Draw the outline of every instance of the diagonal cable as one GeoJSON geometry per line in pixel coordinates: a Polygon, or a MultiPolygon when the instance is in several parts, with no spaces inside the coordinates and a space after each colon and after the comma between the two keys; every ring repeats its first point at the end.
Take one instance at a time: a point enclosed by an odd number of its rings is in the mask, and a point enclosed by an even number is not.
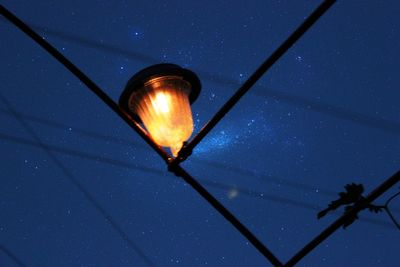
{"type": "Polygon", "coordinates": [[[175,161],[179,162],[185,160],[187,156],[191,154],[193,149],[219,122],[255,84],[264,74],[267,71],[287,52],[289,48],[293,46],[311,27],[337,0],[324,0],[311,14],[271,55],[249,78],[220,109],[214,116],[187,145],[183,147],[175,161]]]}
{"type": "Polygon", "coordinates": [[[5,247],[1,245],[0,246],[0,251],[1,251],[5,254],[11,259],[19,266],[22,267],[26,267],[26,265],[14,254],[8,249],[5,247]]]}
{"type": "Polygon", "coordinates": [[[113,218],[100,204],[80,182],[73,175],[69,170],[56,156],[41,140],[40,138],[30,126],[22,117],[20,117],[11,104],[1,93],[0,95],[0,100],[8,109],[13,114],[15,118],[21,125],[25,130],[35,141],[40,147],[48,156],[61,170],[70,182],[78,189],[82,192],[85,197],[96,209],[110,224],[113,228],[118,234],[127,244],[135,253],[139,255],[141,259],[145,262],[147,266],[156,266],[150,259],[138,246],[123,230],[113,218]]]}

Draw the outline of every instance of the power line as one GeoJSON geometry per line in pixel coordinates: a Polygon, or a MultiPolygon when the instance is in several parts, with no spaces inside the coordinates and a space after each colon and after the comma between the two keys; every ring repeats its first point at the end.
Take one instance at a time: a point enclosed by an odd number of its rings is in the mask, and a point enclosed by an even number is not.
{"type": "Polygon", "coordinates": [[[69,170],[56,156],[41,140],[40,138],[30,126],[23,118],[19,116],[10,102],[0,93],[0,100],[8,109],[25,130],[35,141],[38,145],[47,155],[64,174],[71,183],[78,189],[82,192],[85,197],[110,224],[113,228],[119,235],[136,254],[149,266],[156,266],[151,260],[138,246],[122,229],[118,224],[113,218],[100,204],[80,182],[73,175],[69,170]]]}
{"type": "MultiPolygon", "coordinates": [[[[256,85],[260,90],[248,92],[257,96],[274,98],[286,103],[308,110],[316,112],[343,120],[349,121],[367,127],[383,131],[390,134],[400,135],[400,123],[394,121],[378,118],[344,108],[325,103],[318,102],[301,96],[270,89],[261,85],[256,85]]],[[[148,64],[153,64],[165,61],[161,58],[156,58],[146,54],[118,47],[113,44],[103,42],[101,44],[88,38],[43,26],[31,24],[34,29],[51,36],[88,47],[115,54],[122,55],[131,59],[148,64]]],[[[196,71],[203,78],[211,82],[219,84],[223,86],[239,86],[240,84],[236,80],[226,77],[221,76],[201,70],[196,71]]]]}
{"type": "Polygon", "coordinates": [[[19,266],[22,267],[26,267],[26,265],[14,254],[8,249],[5,247],[1,245],[0,246],[0,251],[2,251],[19,266]]]}
{"type": "MultiPolygon", "coordinates": [[[[264,175],[256,175],[253,171],[233,166],[228,166],[224,164],[218,162],[205,159],[193,159],[190,161],[196,164],[211,166],[215,168],[256,178],[257,179],[262,179],[262,181],[272,183],[289,187],[307,192],[311,191],[315,191],[316,187],[312,185],[307,184],[289,180],[277,177],[273,177],[264,175]]],[[[123,144],[131,146],[129,147],[144,149],[145,147],[139,143],[114,136],[101,134],[91,131],[86,130],[78,127],[68,125],[51,120],[41,118],[24,113],[19,112],[18,115],[24,117],[24,118],[42,125],[45,125],[50,127],[64,130],[73,127],[74,131],[75,132],[87,137],[104,141],[117,143],[118,144],[123,144]]],[[[335,191],[324,188],[318,188],[318,192],[325,195],[331,196],[335,196],[338,194],[335,191]]],[[[13,115],[0,107],[0,113],[10,116],[13,115]]]]}
{"type": "MultiPolygon", "coordinates": [[[[228,192],[233,189],[237,190],[239,193],[249,197],[292,206],[297,208],[301,208],[314,211],[318,211],[322,208],[312,203],[308,203],[287,198],[245,188],[203,179],[199,179],[199,182],[209,187],[228,192]]],[[[155,175],[165,175],[163,171],[137,164],[133,164],[126,162],[92,154],[83,151],[75,150],[53,145],[46,144],[47,148],[52,151],[58,153],[72,156],[96,162],[104,163],[109,165],[155,175]]],[[[31,140],[12,136],[0,133],[0,139],[11,142],[37,148],[40,148],[40,145],[31,140]]],[[[373,224],[393,229],[392,224],[383,221],[366,218],[361,218],[360,220],[373,224]]]]}
{"type": "MultiPolygon", "coordinates": [[[[41,118],[25,113],[17,112],[18,116],[36,123],[54,128],[64,130],[73,127],[74,131],[75,132],[87,137],[104,141],[128,145],[134,148],[144,149],[145,147],[139,143],[114,136],[101,134],[81,128],[57,122],[52,120],[41,118]]],[[[205,159],[191,159],[194,164],[207,165],[234,173],[262,179],[264,181],[286,186],[307,192],[315,190],[315,186],[275,177],[260,175],[255,175],[255,173],[250,170],[233,166],[227,166],[218,162],[205,159]]],[[[76,156],[91,160],[95,160],[116,166],[123,167],[133,167],[128,163],[104,158],[84,152],[71,150],[66,148],[51,147],[52,150],[69,155],[76,156]]],[[[5,135],[0,132],[0,139],[8,140],[12,142],[20,143],[21,144],[34,145],[35,143],[28,140],[20,139],[16,137],[5,135]]],[[[338,192],[324,188],[318,188],[318,193],[328,196],[336,196],[338,192]]],[[[162,174],[164,172],[145,167],[142,167],[144,171],[156,174],[162,174]]],[[[0,107],[0,113],[8,116],[12,116],[12,113],[0,107]]],[[[389,210],[388,215],[392,218],[393,216],[389,210]]],[[[394,221],[397,227],[397,221],[394,221]]]]}
{"type": "MultiPolygon", "coordinates": [[[[258,198],[269,201],[284,204],[290,205],[295,207],[315,211],[319,211],[320,207],[314,204],[310,203],[303,202],[287,198],[279,196],[267,194],[263,192],[256,191],[247,189],[242,187],[233,187],[240,193],[250,197],[258,198]]],[[[359,220],[372,224],[386,227],[387,228],[394,229],[393,224],[385,222],[380,220],[369,218],[360,218],[359,220]]],[[[213,181],[201,180],[202,183],[210,186],[211,187],[218,188],[223,190],[227,190],[232,189],[224,184],[213,181]]],[[[335,211],[335,215],[340,213],[335,211]]]]}
{"type": "MultiPolygon", "coordinates": [[[[27,113],[17,112],[18,116],[22,117],[26,120],[42,125],[57,129],[65,130],[71,128],[74,132],[78,133],[83,136],[103,141],[112,142],[117,144],[121,144],[128,145],[132,147],[138,147],[142,148],[146,147],[139,143],[129,140],[125,139],[115,136],[107,135],[91,131],[78,127],[61,123],[57,121],[39,117],[27,113]]],[[[0,107],[0,113],[1,113],[7,116],[13,116],[13,114],[7,110],[0,107]]]]}
{"type": "MultiPolygon", "coordinates": [[[[53,145],[45,144],[46,148],[51,151],[54,152],[66,155],[77,157],[84,159],[102,163],[115,166],[142,171],[147,173],[151,173],[156,175],[165,174],[165,172],[163,171],[141,165],[133,164],[119,160],[117,160],[85,152],[68,148],[53,145]]],[[[1,133],[0,134],[0,139],[15,143],[37,148],[41,148],[41,145],[34,141],[27,139],[17,137],[1,133]]]]}
{"type": "MultiPolygon", "coordinates": [[[[205,164],[222,170],[226,170],[235,173],[256,178],[266,182],[271,182],[278,185],[282,185],[299,190],[306,192],[315,192],[316,188],[315,186],[286,179],[274,176],[262,175],[256,175],[253,171],[246,169],[234,166],[228,166],[218,162],[209,160],[201,159],[190,161],[197,164],[205,164]]],[[[330,196],[336,196],[337,193],[332,190],[327,189],[318,187],[318,192],[325,195],[330,196]]]]}
{"type": "MultiPolygon", "coordinates": [[[[69,128],[73,128],[75,132],[87,137],[104,141],[128,145],[134,148],[144,149],[145,148],[142,144],[115,136],[101,134],[81,128],[57,122],[52,120],[41,118],[25,113],[17,112],[18,116],[23,117],[24,119],[54,128],[64,130],[69,128]]],[[[218,162],[205,159],[192,159],[190,162],[201,165],[207,165],[234,173],[262,179],[264,181],[286,186],[307,192],[311,191],[315,191],[316,187],[308,184],[288,180],[281,178],[261,175],[257,175],[250,170],[233,166],[228,166],[218,162]]],[[[51,150],[69,155],[82,157],[90,160],[94,160],[121,167],[133,167],[128,163],[106,158],[79,151],[69,150],[71,149],[51,146],[51,150]]],[[[30,141],[7,135],[0,133],[0,139],[8,140],[12,142],[20,143],[21,144],[34,145],[35,143],[30,141]]],[[[318,193],[328,196],[336,196],[338,192],[324,188],[318,188],[318,193]]],[[[143,171],[152,172],[155,174],[162,174],[164,172],[145,167],[142,167],[143,171]]],[[[12,113],[0,107],[0,113],[8,116],[12,116],[12,113]]]]}

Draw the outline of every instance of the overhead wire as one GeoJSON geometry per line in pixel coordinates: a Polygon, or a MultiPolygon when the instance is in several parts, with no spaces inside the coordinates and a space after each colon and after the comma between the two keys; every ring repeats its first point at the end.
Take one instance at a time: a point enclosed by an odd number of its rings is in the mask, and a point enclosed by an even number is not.
{"type": "Polygon", "coordinates": [[[15,110],[12,104],[0,93],[0,102],[2,102],[13,115],[14,117],[20,124],[24,129],[35,141],[38,145],[47,155],[53,162],[63,173],[66,178],[81,192],[84,196],[96,209],[106,220],[118,234],[126,243],[142,260],[146,265],[152,267],[156,265],[152,261],[139,247],[124,231],[115,220],[102,206],[83,185],[72,173],[56,156],[41,139],[36,133],[33,129],[15,110]]]}
{"type": "Polygon", "coordinates": [[[11,259],[19,266],[22,267],[26,267],[26,266],[21,259],[20,260],[17,256],[4,246],[2,245],[0,245],[0,251],[1,251],[5,254],[11,259]]]}
{"type": "MultiPolygon", "coordinates": [[[[203,179],[199,179],[200,182],[208,187],[213,188],[227,192],[231,191],[232,189],[237,190],[239,194],[244,195],[248,197],[255,198],[272,202],[315,211],[318,211],[322,208],[317,205],[280,196],[274,195],[264,192],[257,191],[243,187],[239,187],[235,185],[229,185],[224,183],[203,179]]],[[[48,149],[56,153],[76,157],[95,162],[98,162],[125,169],[141,172],[146,174],[159,175],[166,175],[163,171],[155,168],[151,168],[140,164],[135,164],[98,155],[59,146],[46,144],[48,149]]],[[[0,140],[1,140],[36,148],[40,148],[40,145],[31,140],[0,133],[0,140]]],[[[385,227],[389,229],[393,229],[393,225],[386,222],[369,218],[361,218],[360,220],[369,223],[385,227]]]]}
{"type": "MultiPolygon", "coordinates": [[[[301,190],[305,192],[314,192],[317,190],[319,194],[322,194],[328,196],[336,196],[338,192],[325,188],[317,187],[309,184],[296,182],[279,177],[266,175],[256,175],[253,171],[235,166],[229,166],[219,162],[206,159],[195,158],[190,161],[201,166],[205,165],[210,166],[233,173],[241,174],[247,177],[252,177],[261,179],[264,181],[293,188],[297,190],[301,190]]],[[[91,131],[78,127],[62,123],[52,120],[42,118],[25,113],[17,112],[17,114],[27,120],[46,126],[62,130],[71,129],[75,133],[77,133],[83,136],[108,142],[112,142],[116,144],[128,145],[129,147],[136,148],[145,149],[145,146],[137,142],[112,135],[106,135],[91,131]]],[[[60,151],[65,154],[74,155],[79,152],[81,157],[94,160],[99,159],[100,162],[104,161],[104,163],[113,164],[113,160],[109,158],[106,162],[103,158],[83,152],[71,150],[67,148],[61,148],[54,146],[51,148],[57,152],[60,151]]],[[[9,140],[9,141],[24,144],[33,145],[33,143],[28,140],[21,139],[0,133],[0,139],[9,140]]],[[[12,116],[12,113],[0,107],[0,113],[1,113],[7,116],[12,116]]],[[[130,167],[129,163],[125,163],[121,161],[113,165],[130,167]]],[[[151,172],[153,168],[147,168],[145,171],[151,172]]],[[[157,171],[156,173],[161,174],[162,172],[157,171]]]]}
{"type": "MultiPolygon", "coordinates": [[[[232,166],[226,166],[215,161],[194,159],[191,161],[199,164],[207,164],[233,173],[245,175],[247,177],[252,176],[266,180],[272,180],[274,183],[289,186],[299,190],[303,190],[306,192],[314,191],[315,187],[307,184],[295,182],[274,177],[266,176],[254,175],[254,173],[245,169],[232,166]]],[[[116,166],[139,170],[155,174],[163,174],[163,172],[147,167],[129,164],[129,163],[103,157],[80,151],[48,145],[50,149],[56,152],[79,157],[109,164],[116,166]]],[[[95,138],[109,142],[110,141],[129,145],[136,148],[141,146],[140,144],[113,136],[99,134],[79,128],[73,126],[74,132],[93,138],[95,138]]],[[[291,205],[303,207],[312,206],[312,204],[306,204],[302,202],[294,201],[289,199],[271,196],[269,197],[265,192],[257,193],[255,191],[241,188],[239,191],[248,196],[261,196],[260,198],[291,205]],[[276,201],[278,198],[283,201],[276,201]]],[[[45,125],[62,129],[69,129],[71,126],[56,122],[21,113],[19,115],[38,123],[45,125]]],[[[0,133],[0,139],[27,145],[34,146],[34,142],[7,135],[0,133]]],[[[229,186],[220,184],[202,179],[199,179],[202,183],[225,190],[229,190],[229,186]]],[[[330,196],[334,196],[338,194],[331,190],[318,188],[318,193],[330,196]]],[[[0,108],[0,112],[6,115],[10,115],[8,112],[0,108]]]]}
{"type": "MultiPolygon", "coordinates": [[[[318,187],[304,183],[293,181],[279,177],[263,175],[256,175],[253,171],[243,168],[235,166],[231,166],[215,161],[208,159],[196,158],[192,158],[190,162],[202,166],[211,166],[218,169],[244,175],[248,177],[253,177],[257,179],[260,179],[265,182],[272,183],[289,187],[306,192],[315,191],[317,188],[319,193],[329,196],[336,196],[337,194],[335,191],[324,188],[318,187]]],[[[126,145],[133,148],[145,149],[145,146],[141,143],[110,135],[106,135],[91,131],[82,128],[64,124],[52,120],[41,118],[25,113],[18,112],[18,114],[26,119],[39,124],[58,129],[73,129],[74,132],[86,137],[103,141],[126,145]]],[[[0,113],[9,116],[13,115],[0,107],[0,113]]]]}
{"type": "MultiPolygon", "coordinates": [[[[400,135],[400,123],[395,121],[374,117],[355,111],[340,107],[327,103],[323,103],[299,95],[295,95],[291,93],[274,90],[265,86],[260,84],[254,85],[261,90],[250,91],[249,94],[264,97],[272,98],[291,105],[307,110],[320,113],[328,116],[347,121],[366,127],[382,131],[389,134],[400,135]]],[[[110,43],[104,42],[100,43],[89,38],[70,33],[60,30],[53,29],[47,26],[30,24],[32,28],[36,29],[47,36],[53,36],[59,39],[78,44],[87,47],[103,51],[109,53],[120,55],[133,60],[147,64],[155,64],[166,60],[162,58],[157,58],[143,53],[120,47],[110,43]]],[[[198,69],[197,72],[202,79],[224,86],[241,86],[237,80],[198,69]]]]}

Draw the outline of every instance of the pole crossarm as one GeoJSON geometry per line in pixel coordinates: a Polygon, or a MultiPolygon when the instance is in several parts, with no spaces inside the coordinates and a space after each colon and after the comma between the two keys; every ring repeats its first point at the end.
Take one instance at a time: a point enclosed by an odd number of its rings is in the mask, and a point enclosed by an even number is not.
{"type": "Polygon", "coordinates": [[[256,83],[300,38],[315,24],[318,20],[337,0],[324,0],[304,21],[262,64],[245,82],[234,94],[220,109],[213,117],[188,144],[184,145],[178,156],[175,160],[180,162],[185,160],[189,156],[191,155],[192,151],[201,141],[222,119],[238,102],[256,83]]]}
{"type": "Polygon", "coordinates": [[[318,235],[305,246],[287,262],[284,266],[289,267],[293,266],[296,264],[316,247],[327,238],[337,230],[345,223],[349,220],[347,219],[354,217],[355,215],[380,196],[393,186],[400,181],[400,170],[393,175],[377,187],[365,198],[355,204],[352,209],[347,212],[340,217],[318,235]]]}

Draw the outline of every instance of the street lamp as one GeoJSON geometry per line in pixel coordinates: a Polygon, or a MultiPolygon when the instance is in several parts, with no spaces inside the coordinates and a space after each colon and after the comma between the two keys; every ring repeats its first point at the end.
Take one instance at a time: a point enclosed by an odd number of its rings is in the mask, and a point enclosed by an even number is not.
{"type": "Polygon", "coordinates": [[[190,105],[196,100],[200,92],[201,86],[199,78],[191,71],[174,64],[157,64],[144,69],[135,74],[128,82],[120,97],[119,102],[120,107],[131,115],[134,120],[139,123],[143,123],[146,129],[155,142],[161,146],[170,148],[172,155],[176,157],[182,147],[184,142],[189,139],[193,131],[193,119],[190,105]]]}

